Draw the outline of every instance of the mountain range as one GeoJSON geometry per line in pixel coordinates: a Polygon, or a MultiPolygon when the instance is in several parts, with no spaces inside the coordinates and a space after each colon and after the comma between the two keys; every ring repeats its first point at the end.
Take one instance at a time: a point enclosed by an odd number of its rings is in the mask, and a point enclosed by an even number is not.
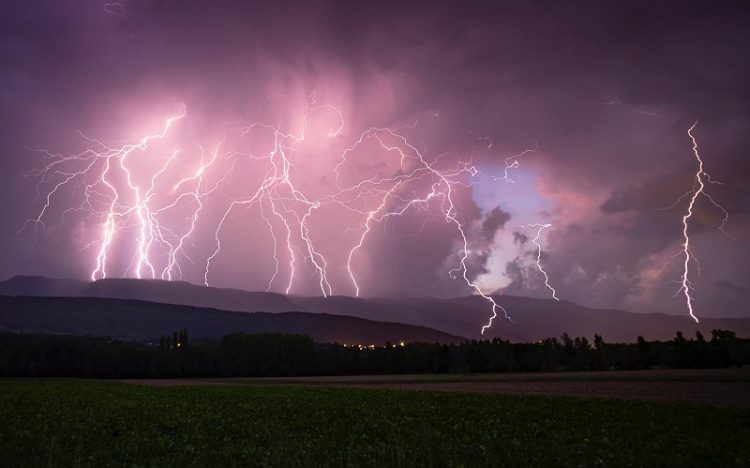
{"type": "Polygon", "coordinates": [[[32,333],[107,336],[123,340],[154,341],[161,336],[170,336],[174,331],[186,329],[192,339],[215,340],[234,332],[256,333],[279,332],[308,335],[319,343],[363,344],[379,344],[406,342],[459,342],[465,338],[419,326],[375,321],[326,313],[284,312],[277,313],[257,312],[253,313],[225,311],[216,309],[124,299],[71,297],[0,296],[0,331],[32,333]]]}
{"type": "Polygon", "coordinates": [[[498,337],[516,342],[534,341],[548,337],[559,337],[564,331],[573,336],[593,337],[596,333],[613,342],[633,342],[639,335],[649,340],[670,339],[680,330],[688,337],[698,331],[707,336],[716,328],[735,330],[738,336],[750,336],[750,318],[704,318],[697,324],[688,316],[676,316],[658,313],[636,313],[613,309],[592,309],[571,302],[502,295],[493,298],[507,310],[510,320],[500,314],[483,336],[480,331],[491,315],[491,308],[486,300],[478,296],[447,298],[384,297],[362,298],[344,296],[312,297],[199,286],[180,281],[106,279],[90,282],[57,279],[35,276],[16,276],[0,283],[0,295],[28,297],[0,300],[0,327],[18,328],[20,311],[12,312],[9,308],[25,307],[25,314],[35,314],[36,328],[54,323],[54,331],[84,333],[90,323],[94,335],[106,328],[108,336],[118,336],[117,327],[151,337],[180,328],[179,321],[200,316],[195,330],[212,330],[213,334],[229,331],[282,331],[302,333],[307,329],[316,340],[358,343],[382,343],[386,341],[456,341],[464,337],[473,339],[498,337]],[[79,298],[64,304],[41,301],[40,297],[79,298]],[[373,331],[377,321],[390,330],[373,331]],[[161,331],[152,332],[147,329],[152,326],[161,331]],[[110,319],[112,326],[102,327],[110,319]],[[92,303],[83,298],[98,299],[92,303]]]}

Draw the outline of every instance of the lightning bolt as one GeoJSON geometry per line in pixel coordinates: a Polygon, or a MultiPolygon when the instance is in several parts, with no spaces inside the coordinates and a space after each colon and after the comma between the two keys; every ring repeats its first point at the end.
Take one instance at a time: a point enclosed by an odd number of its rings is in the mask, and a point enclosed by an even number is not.
{"type": "Polygon", "coordinates": [[[87,246],[99,245],[95,266],[90,275],[92,280],[106,278],[110,248],[117,232],[135,226],[137,231],[133,265],[136,278],[147,276],[155,277],[156,271],[150,259],[150,251],[156,241],[164,235],[149,204],[158,179],[168,168],[178,155],[175,151],[152,176],[149,187],[145,189],[136,179],[130,167],[129,160],[138,151],[145,151],[154,141],[163,139],[172,127],[186,116],[184,109],[181,113],[166,119],[161,131],[144,137],[134,143],[112,149],[100,141],[83,136],[92,146],[84,152],[69,156],[55,155],[45,152],[51,161],[41,169],[26,174],[39,177],[38,189],[46,182],[56,176],[64,176],[45,194],[45,202],[35,218],[27,221],[26,226],[30,223],[46,228],[44,220],[53,200],[63,188],[71,185],[78,179],[83,181],[77,186],[84,186],[84,201],[78,209],[89,211],[89,217],[104,217],[98,241],[90,242],[87,246]],[[75,165],[84,161],[84,167],[78,170],[66,169],[70,165],[75,165]],[[125,179],[125,187],[115,181],[117,174],[125,179]],[[125,203],[126,194],[133,198],[133,203],[125,203]],[[106,206],[104,210],[95,209],[103,201],[106,206]]]}
{"type": "Polygon", "coordinates": [[[552,298],[559,302],[559,299],[556,294],[556,290],[551,286],[549,281],[549,277],[547,273],[542,266],[541,262],[542,252],[542,247],[539,241],[540,236],[545,229],[552,227],[552,224],[532,224],[523,227],[534,227],[538,228],[537,232],[534,238],[531,239],[533,244],[537,247],[536,265],[541,274],[543,275],[546,288],[550,290],[552,294],[552,298]]]}
{"type": "Polygon", "coordinates": [[[705,172],[703,160],[700,155],[699,146],[693,132],[698,124],[698,120],[692,124],[687,133],[692,143],[692,152],[698,164],[697,172],[695,173],[693,186],[691,190],[682,195],[671,207],[675,205],[685,198],[689,198],[687,211],[682,217],[682,232],[683,240],[681,254],[684,258],[680,280],[680,287],[675,295],[683,294],[687,309],[691,318],[698,324],[698,319],[694,312],[694,299],[692,295],[693,287],[689,278],[691,261],[697,261],[691,250],[689,231],[689,221],[693,217],[696,201],[702,196],[709,200],[709,202],[724,214],[719,228],[722,233],[726,234],[725,228],[729,216],[727,210],[705,191],[706,183],[721,184],[721,182],[712,180],[709,174],[705,172]]]}
{"type": "Polygon", "coordinates": [[[316,248],[310,232],[309,222],[314,213],[322,206],[322,201],[309,199],[295,184],[291,175],[292,161],[290,155],[306,137],[310,114],[321,111],[332,112],[337,118],[337,125],[326,133],[329,138],[338,137],[345,123],[339,110],[329,105],[315,105],[315,98],[313,94],[310,107],[304,115],[301,129],[297,133],[285,132],[279,128],[262,123],[256,122],[244,127],[241,133],[246,134],[255,129],[270,131],[273,135],[273,146],[266,156],[252,158],[267,161],[271,164],[257,190],[249,197],[232,201],[224,213],[214,233],[215,249],[206,262],[204,272],[204,284],[208,286],[211,264],[222,251],[221,232],[230,214],[238,207],[250,208],[256,206],[260,207],[262,217],[266,223],[274,245],[273,256],[276,267],[269,283],[269,289],[278,274],[278,238],[269,219],[265,214],[262,207],[264,203],[271,207],[271,211],[282,223],[286,232],[286,249],[289,254],[289,279],[286,290],[287,294],[292,290],[296,271],[296,258],[293,237],[300,240],[306,251],[305,258],[312,264],[318,275],[321,294],[326,297],[334,293],[327,274],[328,264],[323,254],[316,248]]]}
{"type": "MultiPolygon", "coordinates": [[[[155,228],[152,222],[148,206],[148,199],[141,196],[141,187],[135,182],[132,171],[126,164],[126,160],[137,150],[145,150],[152,141],[163,139],[174,123],[184,118],[186,114],[184,111],[178,115],[167,119],[161,132],[144,137],[137,144],[127,145],[114,151],[106,156],[106,167],[101,177],[101,181],[112,191],[112,203],[108,211],[103,234],[103,241],[97,258],[101,260],[91,275],[92,280],[97,279],[97,275],[106,278],[106,265],[108,250],[112,242],[114,231],[114,220],[116,216],[123,216],[135,212],[139,229],[137,244],[135,273],[137,278],[142,278],[142,269],[148,268],[151,278],[155,278],[155,270],[149,259],[149,252],[154,240],[153,233],[155,228]],[[115,187],[106,177],[111,171],[110,161],[112,157],[116,158],[119,166],[126,179],[127,185],[135,199],[135,203],[123,213],[116,213],[116,207],[120,198],[120,194],[115,187]]],[[[162,167],[154,175],[151,180],[153,186],[157,176],[162,173],[174,158],[169,158],[162,167]]]]}

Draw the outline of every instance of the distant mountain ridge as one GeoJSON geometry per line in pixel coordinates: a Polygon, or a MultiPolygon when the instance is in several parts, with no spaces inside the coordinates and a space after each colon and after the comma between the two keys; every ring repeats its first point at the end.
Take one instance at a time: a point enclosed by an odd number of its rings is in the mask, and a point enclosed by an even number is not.
{"type": "Polygon", "coordinates": [[[66,296],[126,299],[202,307],[241,312],[304,312],[333,314],[378,321],[395,322],[426,327],[453,335],[474,338],[489,338],[498,337],[515,341],[533,341],[566,333],[571,335],[592,337],[596,332],[609,341],[632,342],[640,335],[647,339],[671,339],[678,330],[689,336],[699,331],[708,337],[713,328],[732,329],[740,336],[750,336],[750,318],[704,318],[697,324],[687,316],[674,316],[656,313],[635,313],[618,310],[592,309],[569,302],[511,296],[495,296],[497,302],[507,309],[512,321],[499,316],[484,336],[480,334],[481,327],[490,318],[490,308],[485,300],[477,296],[462,297],[447,299],[402,297],[388,298],[360,298],[344,296],[310,297],[199,286],[180,281],[170,282],[158,280],[106,279],[89,283],[75,280],[56,280],[44,277],[17,276],[0,283],[0,295],[66,296]]]}
{"type": "Polygon", "coordinates": [[[317,343],[379,344],[405,342],[460,342],[465,338],[418,326],[368,320],[340,315],[298,312],[269,313],[265,312],[247,313],[125,299],[77,297],[0,296],[0,331],[35,333],[106,336],[126,340],[145,340],[171,335],[174,331],[186,329],[192,338],[216,339],[233,332],[257,333],[278,332],[309,335],[317,343]]]}

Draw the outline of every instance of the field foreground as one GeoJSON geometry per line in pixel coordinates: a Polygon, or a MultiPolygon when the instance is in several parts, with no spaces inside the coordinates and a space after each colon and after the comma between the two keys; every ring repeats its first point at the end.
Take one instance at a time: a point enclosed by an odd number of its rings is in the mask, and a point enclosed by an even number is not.
{"type": "Polygon", "coordinates": [[[441,392],[295,387],[277,385],[218,385],[161,387],[86,380],[0,380],[0,450],[5,465],[233,465],[330,466],[353,465],[447,465],[484,466],[488,465],[577,466],[691,465],[738,466],[750,465],[750,408],[678,403],[441,392]]]}

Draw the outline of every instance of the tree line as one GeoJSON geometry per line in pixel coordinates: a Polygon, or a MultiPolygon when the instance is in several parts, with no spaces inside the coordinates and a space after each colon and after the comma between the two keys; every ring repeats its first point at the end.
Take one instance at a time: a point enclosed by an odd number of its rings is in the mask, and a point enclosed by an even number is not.
{"type": "Polygon", "coordinates": [[[225,336],[217,343],[192,343],[184,329],[153,343],[125,342],[109,338],[53,335],[0,334],[0,376],[127,378],[212,377],[239,377],[422,373],[464,373],[639,369],[660,368],[709,368],[750,365],[750,339],[737,338],[733,331],[714,329],[709,340],[699,333],[687,339],[679,331],[674,339],[666,341],[647,341],[641,337],[634,343],[607,343],[597,334],[591,343],[584,337],[573,338],[564,333],[560,339],[550,338],[532,343],[512,343],[500,339],[468,341],[456,344],[423,343],[389,344],[382,346],[356,346],[336,344],[316,344],[309,336],[277,333],[253,334],[234,333],[225,336]]]}

